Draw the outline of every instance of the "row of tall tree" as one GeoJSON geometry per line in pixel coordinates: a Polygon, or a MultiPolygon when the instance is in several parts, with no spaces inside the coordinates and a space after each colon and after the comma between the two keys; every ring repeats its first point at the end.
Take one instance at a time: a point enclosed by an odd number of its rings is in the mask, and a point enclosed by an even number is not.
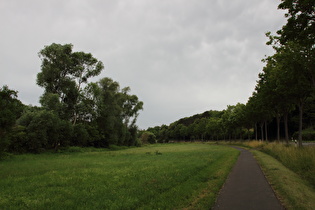
{"type": "Polygon", "coordinates": [[[42,62],[41,69],[37,76],[37,84],[44,88],[44,92],[40,99],[41,107],[24,106],[17,98],[17,91],[10,90],[7,86],[3,86],[0,91],[1,103],[0,116],[1,114],[0,144],[2,152],[6,151],[13,152],[38,152],[49,149],[57,149],[61,146],[87,146],[106,147],[110,145],[126,145],[130,146],[138,144],[137,139],[137,133],[138,129],[136,123],[139,112],[143,108],[143,104],[136,95],[131,95],[129,87],[121,88],[118,82],[106,77],[101,79],[97,82],[89,82],[89,79],[99,75],[104,68],[103,63],[95,58],[89,53],[81,52],[73,52],[73,46],[69,44],[62,45],[53,43],[40,51],[39,56],[42,62]]]}
{"type": "Polygon", "coordinates": [[[288,124],[288,114],[297,106],[299,111],[299,133],[298,138],[299,146],[302,146],[303,115],[305,103],[315,101],[310,99],[314,98],[315,76],[315,2],[307,0],[282,0],[278,8],[286,10],[287,23],[277,33],[277,35],[271,35],[270,31],[266,34],[269,39],[267,44],[272,46],[275,51],[274,55],[267,57],[264,61],[266,64],[261,74],[259,74],[259,79],[252,97],[249,100],[249,104],[261,110],[260,120],[266,122],[274,116],[277,120],[278,140],[280,131],[280,119],[282,116],[284,120],[285,136],[287,142],[289,138],[288,124]]]}
{"type": "Polygon", "coordinates": [[[307,117],[308,121],[304,123],[309,132],[313,130],[314,109],[315,65],[315,1],[307,0],[282,0],[277,8],[286,10],[287,23],[274,36],[269,32],[265,34],[269,39],[266,45],[271,45],[275,51],[274,55],[268,57],[263,60],[265,66],[259,75],[259,79],[252,95],[246,104],[238,104],[234,106],[229,106],[216,116],[212,116],[195,120],[188,124],[184,123],[180,120],[168,126],[163,126],[147,129],[161,140],[166,139],[197,139],[214,138],[221,139],[242,138],[243,136],[259,138],[263,140],[268,140],[268,128],[272,126],[272,130],[276,130],[276,140],[285,139],[286,143],[295,131],[296,127],[289,124],[296,123],[296,115],[298,110],[298,141],[300,146],[302,145],[303,123],[303,117],[307,117]],[[283,132],[280,129],[284,130],[284,136],[280,136],[283,132]],[[283,126],[279,125],[283,121],[283,126]],[[274,125],[277,129],[273,129],[274,125]]]}

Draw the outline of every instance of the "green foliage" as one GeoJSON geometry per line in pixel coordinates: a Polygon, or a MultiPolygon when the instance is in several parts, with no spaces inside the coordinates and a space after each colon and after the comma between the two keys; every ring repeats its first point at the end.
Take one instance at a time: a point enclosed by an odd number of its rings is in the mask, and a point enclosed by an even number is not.
{"type": "Polygon", "coordinates": [[[21,153],[26,152],[33,152],[38,153],[42,151],[53,149],[57,151],[60,147],[75,146],[84,146],[107,147],[110,145],[131,146],[140,145],[137,135],[138,127],[137,129],[136,122],[139,112],[143,108],[143,104],[136,95],[129,94],[131,88],[127,87],[120,89],[119,83],[109,78],[104,78],[96,83],[88,83],[88,79],[99,75],[104,67],[102,62],[93,57],[91,53],[77,52],[73,52],[73,44],[68,44],[63,45],[54,43],[44,47],[39,53],[42,62],[41,67],[41,71],[37,75],[37,84],[44,88],[44,93],[40,98],[41,108],[26,107],[22,116],[20,117],[23,107],[21,103],[16,98],[18,92],[10,90],[5,86],[1,89],[0,94],[1,98],[0,103],[0,148],[2,153],[9,147],[11,152],[21,153]],[[10,131],[19,117],[18,126],[15,126],[11,134],[10,131]]]}
{"type": "Polygon", "coordinates": [[[109,144],[133,146],[136,141],[136,136],[137,128],[135,124],[138,116],[138,112],[142,109],[144,103],[138,100],[137,96],[128,94],[129,87],[124,88],[121,90],[118,82],[116,82],[109,78],[102,78],[94,87],[95,96],[97,103],[98,108],[97,113],[96,122],[101,133],[104,137],[104,141],[100,143],[105,145],[109,144]]]}
{"type": "Polygon", "coordinates": [[[82,85],[87,83],[88,79],[91,77],[99,75],[104,67],[102,62],[99,61],[89,53],[79,52],[72,52],[73,44],[68,44],[62,45],[53,43],[49,46],[47,46],[39,52],[39,55],[42,60],[41,71],[37,76],[37,84],[45,89],[44,95],[42,96],[40,101],[44,107],[48,108],[57,112],[62,119],[71,119],[75,125],[78,118],[79,112],[78,108],[80,104],[85,97],[83,94],[83,89],[82,85]]]}
{"type": "MultiPolygon", "coordinates": [[[[264,86],[274,91],[277,99],[267,100],[272,102],[278,109],[278,115],[284,115],[286,121],[288,111],[291,104],[296,104],[299,108],[299,146],[302,146],[303,108],[307,98],[310,96],[315,86],[315,47],[314,49],[315,39],[314,32],[315,28],[315,24],[314,20],[315,16],[315,1],[289,0],[282,0],[279,5],[279,9],[287,9],[286,17],[288,18],[286,24],[276,33],[280,36],[272,36],[270,32],[266,34],[269,38],[268,45],[272,45],[276,52],[275,54],[267,59],[267,65],[272,73],[268,77],[266,70],[265,73],[264,86]]],[[[288,142],[288,136],[286,130],[286,139],[288,142]]]]}
{"type": "Polygon", "coordinates": [[[26,127],[20,125],[16,125],[12,130],[10,133],[9,140],[10,138],[10,144],[8,149],[10,152],[17,153],[23,153],[28,152],[27,147],[28,143],[28,139],[26,131],[26,127]]]}
{"type": "Polygon", "coordinates": [[[76,124],[73,129],[73,135],[72,137],[73,139],[71,143],[72,145],[83,146],[88,146],[89,138],[90,137],[88,132],[84,125],[82,124],[76,124]]]}
{"type": "Polygon", "coordinates": [[[10,144],[10,140],[8,136],[8,135],[11,131],[12,128],[15,124],[16,119],[21,115],[23,109],[23,105],[22,104],[17,98],[17,91],[12,90],[7,87],[9,86],[3,86],[0,90],[0,159],[2,155],[2,154],[7,151],[7,149],[10,144]]]}
{"type": "Polygon", "coordinates": [[[221,111],[217,111],[211,110],[202,114],[198,114],[191,117],[187,117],[170,124],[169,126],[163,125],[152,128],[148,128],[147,131],[153,133],[156,137],[158,142],[163,143],[171,140],[186,141],[193,141],[222,140],[227,137],[239,138],[241,139],[245,137],[250,138],[252,134],[251,130],[252,124],[248,125],[245,106],[244,104],[239,103],[233,106],[228,106],[226,110],[221,111]]]}
{"type": "Polygon", "coordinates": [[[143,132],[141,136],[141,140],[142,144],[146,144],[148,143],[152,144],[156,143],[156,137],[154,133],[148,131],[144,131],[146,132],[143,132]]]}
{"type": "MultiPolygon", "coordinates": [[[[18,124],[22,126],[23,130],[26,134],[24,135],[26,140],[24,147],[27,151],[31,152],[38,153],[47,149],[53,149],[57,150],[61,146],[69,146],[69,140],[71,136],[72,132],[72,128],[70,122],[62,120],[55,114],[51,111],[43,110],[38,111],[29,111],[24,113],[18,121],[18,124]]],[[[14,138],[15,140],[18,138],[14,138]]]]}

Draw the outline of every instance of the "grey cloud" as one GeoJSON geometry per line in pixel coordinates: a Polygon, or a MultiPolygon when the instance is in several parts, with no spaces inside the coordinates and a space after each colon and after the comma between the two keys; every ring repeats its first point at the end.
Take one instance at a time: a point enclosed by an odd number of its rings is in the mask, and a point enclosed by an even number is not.
{"type": "Polygon", "coordinates": [[[271,54],[272,50],[265,45],[266,40],[264,33],[268,31],[276,31],[284,24],[283,11],[276,10],[278,2],[271,0],[236,0],[232,1],[224,0],[200,0],[196,1],[182,0],[161,1],[157,0],[119,0],[115,1],[105,0],[83,0],[73,1],[51,0],[44,1],[38,0],[22,1],[13,0],[1,2],[0,10],[0,22],[2,29],[0,42],[1,72],[0,85],[7,84],[11,87],[19,90],[19,97],[26,103],[38,104],[38,98],[43,92],[36,84],[36,75],[40,70],[40,60],[37,55],[38,51],[45,46],[54,42],[63,44],[72,43],[76,51],[90,52],[105,64],[105,70],[95,81],[102,77],[110,77],[119,82],[122,87],[130,85],[132,93],[137,95],[144,103],[144,111],[140,114],[138,123],[141,128],[163,124],[167,124],[180,118],[212,109],[224,109],[228,105],[240,102],[245,102],[253,90],[257,76],[263,65],[260,61],[266,54],[271,54]]]}

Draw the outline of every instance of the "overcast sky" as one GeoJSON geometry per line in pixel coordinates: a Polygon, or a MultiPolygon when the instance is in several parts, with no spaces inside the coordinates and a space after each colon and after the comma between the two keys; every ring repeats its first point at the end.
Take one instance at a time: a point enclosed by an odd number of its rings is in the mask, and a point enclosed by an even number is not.
{"type": "Polygon", "coordinates": [[[104,63],[105,69],[94,81],[104,77],[109,77],[120,83],[121,87],[130,86],[132,94],[136,94],[145,106],[138,119],[138,126],[143,129],[157,125],[168,124],[184,117],[210,110],[223,110],[229,105],[234,105],[238,102],[245,103],[252,93],[259,73],[264,65],[260,60],[273,53],[271,47],[265,45],[266,41],[265,32],[270,31],[274,33],[286,22],[283,11],[277,9],[280,0],[26,0],[0,0],[0,59],[1,69],[0,86],[7,85],[12,89],[17,90],[19,99],[26,104],[39,105],[38,100],[44,90],[36,85],[36,76],[40,69],[41,62],[37,53],[46,46],[54,43],[63,44],[72,43],[75,51],[83,51],[91,54],[104,63]]]}

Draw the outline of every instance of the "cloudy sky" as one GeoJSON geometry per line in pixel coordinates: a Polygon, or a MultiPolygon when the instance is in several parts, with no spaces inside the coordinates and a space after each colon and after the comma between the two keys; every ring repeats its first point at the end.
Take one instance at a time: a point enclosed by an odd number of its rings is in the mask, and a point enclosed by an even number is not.
{"type": "Polygon", "coordinates": [[[55,43],[61,44],[72,43],[75,51],[90,53],[105,64],[105,69],[95,81],[104,77],[110,77],[123,87],[130,86],[132,94],[137,95],[144,104],[144,110],[140,113],[138,124],[140,128],[170,123],[184,117],[210,110],[223,110],[228,105],[233,105],[238,102],[245,103],[254,90],[258,74],[263,67],[262,58],[273,53],[272,49],[264,44],[267,40],[264,34],[268,31],[275,32],[285,23],[284,11],[276,10],[280,0],[43,0],[0,0],[0,73],[0,86],[6,85],[19,92],[18,97],[25,104],[39,105],[38,100],[43,91],[36,83],[36,76],[40,69],[41,62],[37,53],[46,46],[55,43]]]}

